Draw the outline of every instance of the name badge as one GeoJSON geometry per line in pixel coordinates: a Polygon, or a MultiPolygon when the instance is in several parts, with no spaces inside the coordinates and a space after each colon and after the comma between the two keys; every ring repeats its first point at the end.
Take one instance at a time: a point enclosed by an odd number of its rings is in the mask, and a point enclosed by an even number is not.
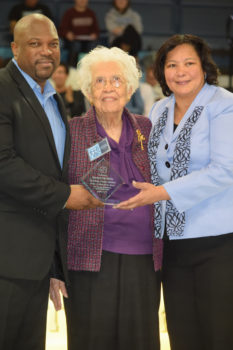
{"type": "Polygon", "coordinates": [[[111,147],[110,146],[107,138],[105,138],[99,142],[95,144],[89,148],[87,150],[90,162],[97,159],[107,153],[111,151],[111,147]]]}

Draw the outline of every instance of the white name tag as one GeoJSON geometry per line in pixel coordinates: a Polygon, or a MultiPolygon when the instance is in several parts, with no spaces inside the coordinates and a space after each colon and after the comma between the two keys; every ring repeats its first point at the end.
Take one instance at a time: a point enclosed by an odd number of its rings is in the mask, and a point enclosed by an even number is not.
{"type": "Polygon", "coordinates": [[[103,155],[111,151],[111,147],[110,146],[107,138],[105,138],[99,142],[95,144],[89,148],[87,150],[90,161],[96,160],[97,159],[103,155]]]}

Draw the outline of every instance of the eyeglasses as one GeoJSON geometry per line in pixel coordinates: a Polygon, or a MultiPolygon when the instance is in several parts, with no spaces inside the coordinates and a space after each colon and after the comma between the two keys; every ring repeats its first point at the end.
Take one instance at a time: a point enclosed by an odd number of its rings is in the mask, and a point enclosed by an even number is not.
{"type": "Polygon", "coordinates": [[[102,77],[101,76],[96,78],[93,84],[96,89],[101,89],[105,87],[107,83],[107,81],[109,81],[111,86],[115,88],[119,88],[124,82],[124,81],[120,76],[116,75],[115,75],[111,77],[107,80],[106,78],[102,77]]]}

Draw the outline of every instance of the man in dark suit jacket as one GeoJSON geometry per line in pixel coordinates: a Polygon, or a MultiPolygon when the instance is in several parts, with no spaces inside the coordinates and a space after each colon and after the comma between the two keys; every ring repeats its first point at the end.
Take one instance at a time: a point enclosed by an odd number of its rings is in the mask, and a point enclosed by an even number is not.
{"type": "Polygon", "coordinates": [[[69,186],[66,182],[66,177],[69,152],[69,136],[64,107],[61,98],[55,91],[47,80],[59,64],[60,59],[59,40],[56,29],[52,21],[43,15],[33,14],[22,18],[16,24],[12,46],[14,58],[6,67],[0,70],[0,350],[39,350],[44,349],[45,343],[46,317],[48,299],[49,279],[50,270],[55,256],[57,257],[64,277],[66,276],[65,262],[66,252],[66,218],[68,209],[81,209],[103,205],[92,196],[81,185],[69,186]]]}

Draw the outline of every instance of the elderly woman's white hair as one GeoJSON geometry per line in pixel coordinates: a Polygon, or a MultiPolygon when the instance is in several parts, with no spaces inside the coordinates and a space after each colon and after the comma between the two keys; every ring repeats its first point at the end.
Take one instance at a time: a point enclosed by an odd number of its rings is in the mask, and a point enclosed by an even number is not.
{"type": "Polygon", "coordinates": [[[119,48],[115,47],[109,48],[102,46],[98,46],[86,55],[79,61],[77,69],[77,83],[78,87],[88,99],[91,93],[92,75],[91,67],[95,64],[102,62],[114,62],[118,63],[121,68],[121,72],[120,72],[123,76],[127,83],[127,88],[128,92],[131,90],[132,95],[139,86],[139,80],[141,76],[141,72],[137,65],[136,61],[134,57],[128,54],[119,48]]]}

